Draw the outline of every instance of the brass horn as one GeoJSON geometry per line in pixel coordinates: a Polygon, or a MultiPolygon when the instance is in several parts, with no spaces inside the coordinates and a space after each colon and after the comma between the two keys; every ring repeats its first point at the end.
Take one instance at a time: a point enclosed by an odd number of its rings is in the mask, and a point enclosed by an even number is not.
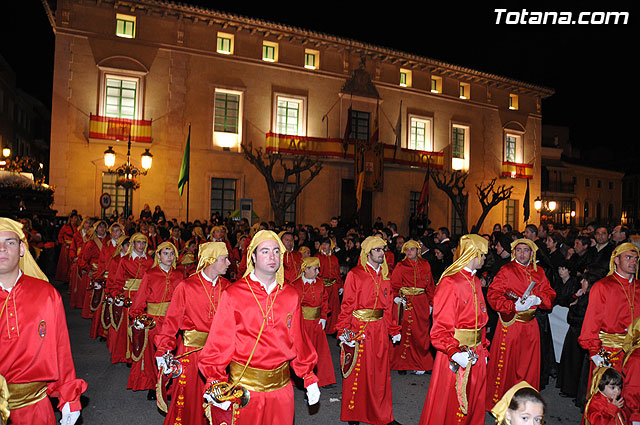
{"type": "Polygon", "coordinates": [[[143,313],[143,314],[138,315],[134,320],[139,322],[146,328],[151,329],[155,328],[156,324],[156,322],[154,318],[153,317],[143,313]]]}
{"type": "Polygon", "coordinates": [[[210,395],[211,395],[214,400],[219,403],[227,401],[237,402],[240,408],[244,407],[250,402],[250,393],[246,388],[226,382],[218,382],[210,385],[205,392],[210,395]]]}

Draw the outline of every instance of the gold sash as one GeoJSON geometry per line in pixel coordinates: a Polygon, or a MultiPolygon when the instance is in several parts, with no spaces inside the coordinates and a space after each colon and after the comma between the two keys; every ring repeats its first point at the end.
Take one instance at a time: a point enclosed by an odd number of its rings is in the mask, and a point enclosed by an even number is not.
{"type": "Polygon", "coordinates": [[[599,337],[601,341],[603,346],[613,348],[622,348],[623,344],[625,340],[626,334],[619,334],[607,333],[603,331],[599,331],[599,337]]]}
{"type": "Polygon", "coordinates": [[[361,309],[352,311],[352,316],[358,319],[358,320],[367,322],[380,320],[383,316],[383,309],[361,309]]]}
{"type": "Polygon", "coordinates": [[[141,281],[141,279],[127,279],[125,284],[123,288],[124,291],[137,291],[139,288],[141,281]]]}
{"type": "Polygon", "coordinates": [[[209,333],[207,332],[203,332],[195,330],[187,330],[183,332],[183,344],[188,347],[198,348],[202,348],[205,344],[209,333]]]}
{"type": "Polygon", "coordinates": [[[44,399],[47,395],[47,386],[46,382],[32,382],[28,383],[6,383],[9,391],[9,397],[8,401],[9,405],[9,410],[14,410],[34,404],[44,399]]]}
{"type": "Polygon", "coordinates": [[[455,329],[454,338],[459,342],[460,346],[467,346],[472,348],[480,345],[482,337],[481,333],[481,329],[455,329]]]}
{"type": "Polygon", "coordinates": [[[159,303],[147,303],[147,314],[155,316],[165,316],[168,308],[169,306],[169,302],[163,302],[159,303]]]}
{"type": "Polygon", "coordinates": [[[336,279],[334,279],[322,278],[324,287],[330,287],[332,286],[336,283],[336,279]]]}
{"type": "Polygon", "coordinates": [[[424,288],[410,287],[401,287],[399,291],[401,295],[402,294],[406,296],[413,296],[420,295],[425,293],[425,289],[424,288]]]}
{"type": "Polygon", "coordinates": [[[321,316],[321,307],[302,306],[302,311],[303,319],[308,320],[312,320],[319,319],[321,316]]]}
{"type": "MultiPolygon", "coordinates": [[[[290,377],[289,362],[287,361],[280,366],[272,370],[266,370],[248,367],[240,379],[239,384],[251,391],[262,392],[268,392],[280,389],[286,386],[290,381],[290,377]]],[[[243,372],[245,366],[232,360],[229,366],[231,382],[235,382],[243,372]]]]}
{"type": "Polygon", "coordinates": [[[516,312],[512,318],[508,321],[505,321],[502,313],[497,313],[499,314],[500,322],[506,327],[510,326],[517,321],[518,322],[528,322],[534,319],[536,310],[534,309],[530,309],[522,312],[516,312]]]}

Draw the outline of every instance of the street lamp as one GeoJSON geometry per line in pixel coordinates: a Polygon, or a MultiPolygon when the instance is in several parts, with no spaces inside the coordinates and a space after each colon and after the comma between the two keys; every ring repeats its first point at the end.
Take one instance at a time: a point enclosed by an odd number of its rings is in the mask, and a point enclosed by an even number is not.
{"type": "Polygon", "coordinates": [[[153,155],[149,152],[149,149],[145,149],[145,151],[141,156],[141,162],[142,170],[132,164],[130,160],[131,148],[131,137],[129,137],[128,144],[127,158],[125,163],[119,166],[114,171],[112,168],[115,164],[116,154],[111,145],[104,153],[104,162],[109,172],[117,174],[119,179],[116,182],[116,186],[122,186],[125,190],[125,197],[124,214],[126,218],[130,214],[129,197],[130,191],[136,189],[140,186],[135,179],[139,176],[146,175],[152,165],[152,159],[153,155]]]}
{"type": "Polygon", "coordinates": [[[556,210],[557,206],[557,202],[553,200],[545,201],[538,197],[534,201],[534,207],[537,212],[541,214],[540,220],[542,223],[543,217],[546,219],[543,215],[543,212],[547,212],[552,213],[556,210]]]}
{"type": "Polygon", "coordinates": [[[2,155],[4,159],[8,158],[11,154],[11,149],[8,147],[4,147],[2,150],[2,155]]]}

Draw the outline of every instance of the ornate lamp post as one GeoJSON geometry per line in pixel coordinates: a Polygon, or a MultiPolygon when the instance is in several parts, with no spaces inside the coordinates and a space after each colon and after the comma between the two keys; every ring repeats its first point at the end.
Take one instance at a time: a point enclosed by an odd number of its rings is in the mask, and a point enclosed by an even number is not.
{"type": "Polygon", "coordinates": [[[118,178],[116,182],[116,186],[122,186],[125,190],[125,202],[123,214],[127,218],[131,212],[129,202],[130,191],[139,188],[138,176],[146,175],[152,164],[152,160],[153,156],[147,148],[141,156],[141,163],[142,169],[138,168],[130,162],[131,144],[131,138],[129,136],[127,156],[126,162],[114,169],[116,154],[111,145],[104,153],[104,162],[109,172],[117,174],[118,178]]]}
{"type": "Polygon", "coordinates": [[[557,202],[553,200],[546,201],[541,199],[542,198],[538,197],[534,200],[534,208],[541,216],[540,220],[541,222],[551,217],[551,214],[556,210],[557,206],[557,202]],[[549,213],[549,217],[543,214],[547,212],[549,213]]]}

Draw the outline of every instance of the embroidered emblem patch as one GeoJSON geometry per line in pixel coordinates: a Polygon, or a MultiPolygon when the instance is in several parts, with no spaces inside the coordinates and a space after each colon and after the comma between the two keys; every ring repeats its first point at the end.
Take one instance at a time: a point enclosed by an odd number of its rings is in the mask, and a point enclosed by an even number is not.
{"type": "Polygon", "coordinates": [[[46,334],[46,322],[43,320],[41,320],[38,327],[38,333],[41,338],[44,338],[46,334]]]}
{"type": "Polygon", "coordinates": [[[480,307],[482,312],[486,312],[486,308],[483,302],[482,304],[481,302],[480,307]]]}
{"type": "Polygon", "coordinates": [[[287,327],[288,328],[292,327],[291,326],[292,319],[292,315],[290,312],[287,316],[287,321],[286,319],[287,327]]]}

